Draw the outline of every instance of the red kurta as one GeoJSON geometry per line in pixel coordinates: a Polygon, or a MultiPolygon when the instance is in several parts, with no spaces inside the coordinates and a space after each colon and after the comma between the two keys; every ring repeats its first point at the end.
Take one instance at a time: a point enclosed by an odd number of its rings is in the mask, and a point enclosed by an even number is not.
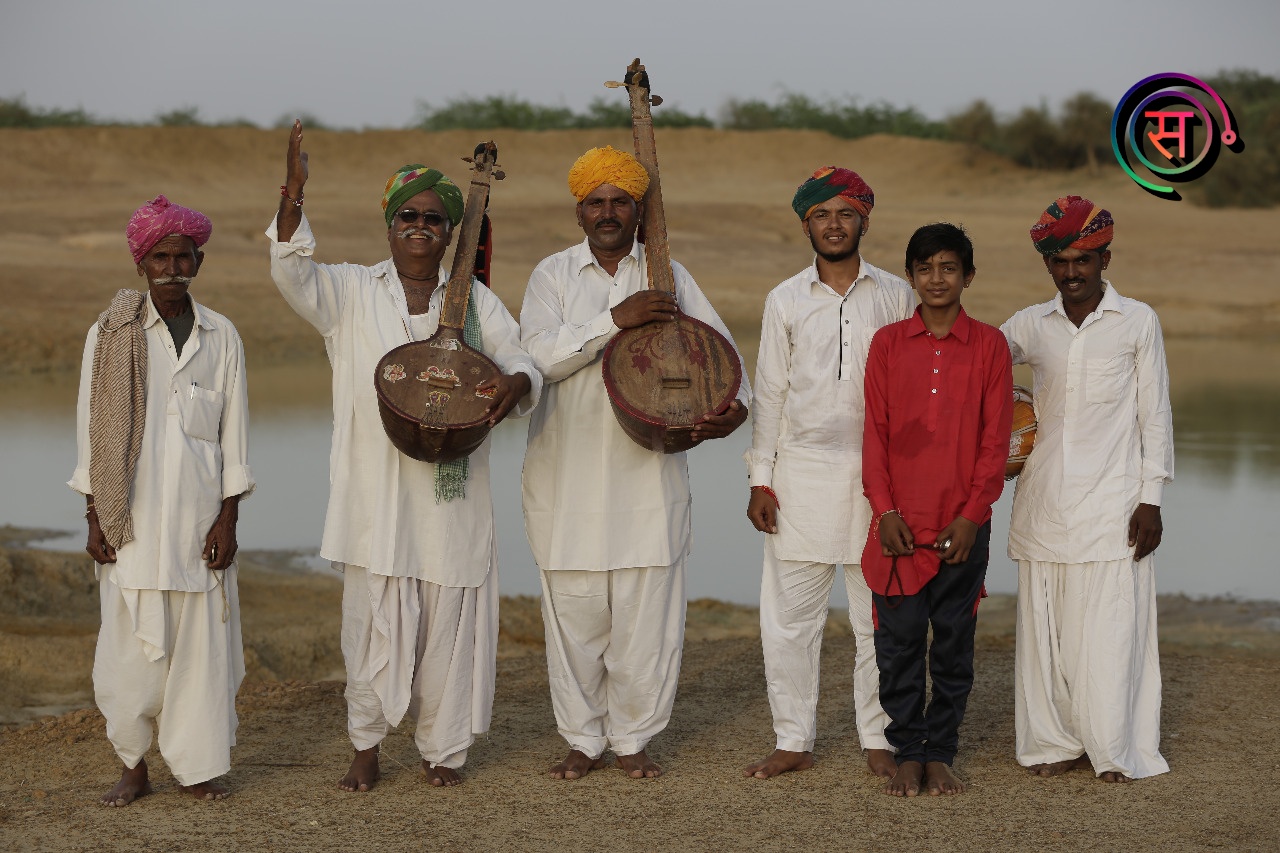
{"type": "MultiPolygon", "coordinates": [[[[1010,350],[1000,330],[972,319],[962,310],[948,335],[936,339],[925,327],[918,307],[915,316],[879,329],[871,344],[865,376],[866,413],[863,449],[863,486],[875,519],[894,508],[900,510],[917,543],[932,543],[941,530],[961,515],[979,526],[991,518],[991,506],[1001,494],[1012,421],[1012,379],[1010,350]]],[[[915,594],[938,573],[939,557],[932,549],[917,548],[913,557],[899,557],[892,591],[888,587],[892,558],[883,556],[877,528],[873,523],[862,558],[863,573],[871,590],[884,595],[915,594]]]]}

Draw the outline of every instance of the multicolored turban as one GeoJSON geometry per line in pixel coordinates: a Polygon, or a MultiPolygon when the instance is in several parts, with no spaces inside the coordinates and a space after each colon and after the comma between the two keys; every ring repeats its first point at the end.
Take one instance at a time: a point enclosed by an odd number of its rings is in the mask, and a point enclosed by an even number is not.
{"type": "Polygon", "coordinates": [[[387,182],[382,200],[382,206],[387,226],[391,226],[393,218],[404,202],[426,190],[434,190],[441,199],[451,223],[457,226],[463,217],[464,201],[461,190],[440,171],[420,164],[409,164],[399,168],[387,182]]]}
{"type": "Polygon", "coordinates": [[[568,173],[568,184],[570,191],[579,202],[601,185],[610,184],[624,190],[638,203],[644,196],[649,186],[649,174],[641,163],[630,153],[607,146],[601,148],[592,148],[577,159],[568,173]]]}
{"type": "Polygon", "coordinates": [[[1049,256],[1070,248],[1085,250],[1105,251],[1114,238],[1114,223],[1110,212],[1097,206],[1087,199],[1075,195],[1057,198],[1041,216],[1038,221],[1030,230],[1030,237],[1035,247],[1042,255],[1049,256]]]}
{"type": "Polygon", "coordinates": [[[136,264],[160,241],[171,235],[191,236],[197,248],[202,246],[211,238],[212,224],[208,217],[197,211],[172,203],[162,194],[135,210],[126,228],[126,236],[130,252],[136,264]]]}
{"type": "Polygon", "coordinates": [[[831,166],[818,169],[812,177],[797,188],[792,204],[793,208],[802,221],[807,219],[813,208],[839,195],[864,218],[868,218],[874,205],[874,192],[857,173],[847,169],[831,166]]]}

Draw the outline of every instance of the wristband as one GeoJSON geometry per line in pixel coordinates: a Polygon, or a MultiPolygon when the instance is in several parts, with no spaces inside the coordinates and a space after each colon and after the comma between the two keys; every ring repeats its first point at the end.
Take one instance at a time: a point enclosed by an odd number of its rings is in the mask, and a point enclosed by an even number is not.
{"type": "Polygon", "coordinates": [[[304,194],[300,193],[299,198],[294,199],[288,195],[287,185],[281,185],[280,189],[281,191],[281,196],[292,202],[295,206],[300,207],[303,205],[304,199],[304,194]]]}
{"type": "Polygon", "coordinates": [[[768,486],[760,485],[750,487],[752,491],[761,490],[770,496],[778,507],[780,508],[780,502],[776,493],[773,489],[768,486]]]}

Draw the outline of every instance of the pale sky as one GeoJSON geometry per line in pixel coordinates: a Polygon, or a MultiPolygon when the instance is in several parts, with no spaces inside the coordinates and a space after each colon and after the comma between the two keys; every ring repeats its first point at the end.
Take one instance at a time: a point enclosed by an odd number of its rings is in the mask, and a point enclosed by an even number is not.
{"type": "Polygon", "coordinates": [[[919,2],[708,0],[490,0],[441,2],[224,0],[0,0],[0,97],[23,95],[32,107],[82,108],[99,117],[145,122],[158,112],[195,105],[206,122],[244,118],[266,126],[285,113],[305,111],[336,127],[403,127],[412,121],[419,99],[439,105],[455,97],[501,94],[579,110],[598,95],[624,97],[601,86],[620,77],[630,59],[639,55],[649,70],[655,93],[688,111],[715,116],[728,98],[774,100],[784,92],[914,107],[938,119],[982,96],[1005,114],[1045,101],[1054,107],[1074,92],[1089,90],[1113,103],[1140,78],[1169,70],[1203,77],[1224,68],[1247,68],[1280,77],[1280,4],[1274,0],[1207,0],[1041,2],[929,0],[919,2]]]}

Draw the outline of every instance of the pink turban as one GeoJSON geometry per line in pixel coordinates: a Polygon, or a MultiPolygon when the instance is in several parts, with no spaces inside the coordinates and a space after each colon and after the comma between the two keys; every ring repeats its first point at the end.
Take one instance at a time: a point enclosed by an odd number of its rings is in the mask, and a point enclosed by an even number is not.
{"type": "Polygon", "coordinates": [[[208,217],[197,211],[171,203],[163,194],[135,210],[126,228],[126,236],[130,251],[135,263],[140,263],[142,259],[158,242],[171,235],[190,236],[197,247],[203,246],[211,236],[212,224],[208,217]]]}

